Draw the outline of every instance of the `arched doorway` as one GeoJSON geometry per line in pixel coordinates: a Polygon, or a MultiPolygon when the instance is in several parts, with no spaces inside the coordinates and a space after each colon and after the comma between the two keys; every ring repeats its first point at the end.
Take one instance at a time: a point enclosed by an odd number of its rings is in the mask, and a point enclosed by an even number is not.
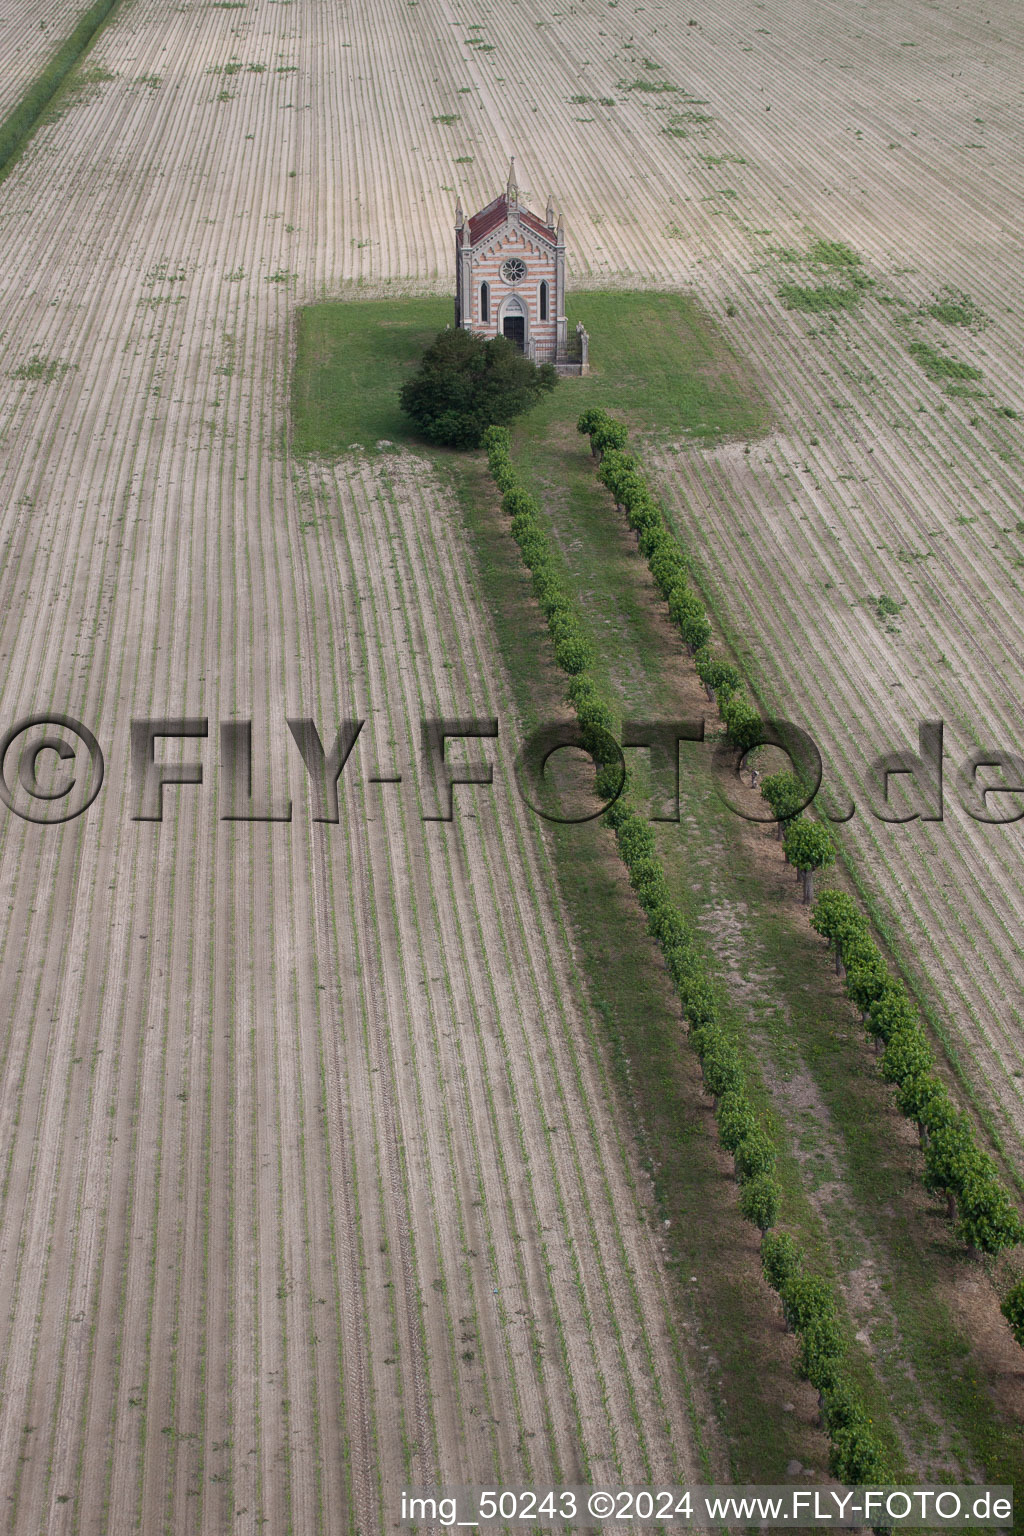
{"type": "Polygon", "coordinates": [[[512,295],[503,304],[501,314],[501,333],[522,351],[526,351],[527,327],[527,311],[522,299],[517,295],[512,295]]]}

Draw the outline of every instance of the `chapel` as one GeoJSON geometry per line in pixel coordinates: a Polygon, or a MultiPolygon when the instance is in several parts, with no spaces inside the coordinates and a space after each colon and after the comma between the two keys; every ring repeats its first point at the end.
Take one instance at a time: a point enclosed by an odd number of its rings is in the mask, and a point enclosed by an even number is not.
{"type": "Polygon", "coordinates": [[[513,158],[505,191],[484,208],[467,218],[459,201],[456,213],[456,325],[488,338],[500,334],[513,341],[534,363],[553,363],[561,374],[589,373],[588,335],[580,322],[571,340],[567,335],[565,308],[565,228],[550,199],[543,219],[520,203],[513,158]]]}

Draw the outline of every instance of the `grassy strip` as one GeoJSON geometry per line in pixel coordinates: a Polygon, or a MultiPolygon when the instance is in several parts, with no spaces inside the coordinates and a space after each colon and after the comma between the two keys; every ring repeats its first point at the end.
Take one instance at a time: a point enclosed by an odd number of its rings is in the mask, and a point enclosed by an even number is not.
{"type": "Polygon", "coordinates": [[[718,1023],[718,1004],[702,944],[693,926],[672,901],[651,830],[626,797],[629,779],[612,735],[613,716],[589,674],[592,654],[555,563],[533,499],[519,484],[509,456],[510,436],[506,429],[492,427],[484,437],[492,476],[503,493],[503,508],[512,518],[513,535],[532,574],[535,593],[547,619],[558,663],[571,678],[567,692],[581,727],[583,745],[596,762],[598,794],[612,802],[605,814],[634,890],[647,917],[648,932],[658,941],[680,999],[707,1090],[715,1104],[720,1140],[733,1157],[741,1188],[740,1211],[762,1231],[762,1271],[781,1298],[786,1322],[800,1337],[799,1374],[816,1388],[824,1426],[830,1438],[830,1469],[848,1484],[885,1478],[890,1459],[852,1385],[835,1293],[826,1280],[807,1271],[801,1251],[791,1235],[773,1232],[780,1202],[773,1142],[757,1118],[746,1091],[740,1053],[718,1023]]]}
{"type": "Polygon", "coordinates": [[[58,91],[91,44],[100,28],[121,0],[94,0],[70,34],[60,45],[17,104],[0,125],[0,181],[4,178],[31,136],[58,91]]]}
{"type": "MultiPolygon", "coordinates": [[[[812,923],[816,930],[836,945],[837,961],[846,960],[846,993],[859,1009],[871,1035],[886,1047],[881,1067],[883,1077],[894,1086],[899,1111],[916,1121],[922,1145],[926,1144],[925,1181],[929,1188],[945,1194],[948,1213],[970,1250],[996,1254],[1024,1239],[1024,1227],[990,1160],[975,1143],[967,1117],[957,1110],[945,1087],[935,1075],[933,1055],[904,984],[890,975],[884,957],[868,936],[868,923],[851,898],[832,892],[819,900],[812,923]]],[[[719,710],[728,735],[739,750],[748,750],[760,740],[760,721],[755,711],[737,695],[738,673],[712,656],[707,646],[711,625],[687,583],[688,561],[650,492],[636,459],[624,452],[627,429],[598,409],[582,413],[577,429],[590,437],[593,453],[601,459],[600,477],[615,497],[617,510],[626,514],[651,571],[710,696],[717,684],[719,710]]],[[[761,789],[777,814],[787,816],[786,852],[799,869],[806,858],[809,870],[830,861],[830,834],[780,806],[769,790],[782,788],[778,775],[761,789]],[[817,853],[801,848],[804,842],[821,844],[817,853]]],[[[800,784],[792,775],[792,779],[793,807],[800,799],[800,784]]]]}

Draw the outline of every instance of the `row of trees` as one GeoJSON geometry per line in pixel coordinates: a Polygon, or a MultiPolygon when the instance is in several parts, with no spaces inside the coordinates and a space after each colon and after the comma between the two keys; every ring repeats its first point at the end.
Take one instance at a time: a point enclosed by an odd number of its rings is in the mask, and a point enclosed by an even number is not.
{"type": "MultiPolygon", "coordinates": [[[[867,1033],[880,1057],[881,1076],[892,1085],[898,1110],[915,1122],[924,1157],[925,1186],[945,1199],[947,1212],[972,1254],[996,1254],[1024,1240],[1024,1224],[989,1155],[977,1145],[969,1118],[956,1106],[936,1070],[935,1058],[916,1007],[903,982],[891,975],[881,951],[871,938],[867,919],[847,892],[825,891],[813,905],[811,924],[834,948],[836,969],[843,976],[846,993],[859,1010],[867,1033]]],[[[1024,1282],[1019,1281],[1001,1305],[1017,1341],[1024,1347],[1024,1282]]]]}
{"type": "MultiPolygon", "coordinates": [[[[598,476],[612,494],[619,514],[624,514],[683,641],[692,657],[710,702],[716,702],[728,739],[741,755],[762,743],[764,726],[759,713],[742,694],[739,670],[711,650],[711,624],[699,594],[690,585],[690,566],[645,479],[638,458],[626,451],[627,427],[597,407],[581,413],[576,430],[589,437],[593,456],[598,460],[598,476]]],[[[770,775],[761,790],[778,820],[785,856],[802,878],[805,904],[813,900],[813,873],[833,863],[837,852],[828,827],[802,814],[808,796],[793,774],[770,775]]]]}
{"type": "MultiPolygon", "coordinates": [[[[945,1196],[948,1212],[971,1251],[995,1254],[1024,1239],[1024,1225],[990,1158],[976,1145],[968,1118],[957,1109],[936,1073],[933,1053],[905,985],[891,976],[880,950],[870,938],[868,921],[848,894],[828,890],[814,904],[811,924],[834,945],[836,966],[881,1055],[881,1074],[893,1085],[899,1110],[915,1120],[924,1151],[927,1187],[945,1196]]],[[[745,753],[762,741],[763,721],[740,692],[740,673],[710,650],[710,623],[689,583],[689,565],[647,485],[636,458],[626,452],[627,431],[623,425],[597,410],[581,414],[577,430],[589,436],[600,476],[637,535],[639,548],[693,658],[709,699],[716,702],[730,743],[745,753]]],[[[813,872],[833,864],[837,851],[830,829],[805,815],[809,791],[797,774],[787,770],[764,778],[760,792],[774,815],[785,856],[803,878],[805,903],[813,902],[813,872]]],[[[1015,1285],[1003,1302],[1003,1311],[1019,1344],[1024,1345],[1024,1279],[1015,1285]]]]}
{"type": "MultiPolygon", "coordinates": [[[[658,943],[679,997],[688,1035],[700,1062],[704,1087],[711,1098],[720,1140],[733,1157],[741,1212],[760,1232],[764,1273],[781,1297],[788,1324],[800,1337],[799,1373],[817,1388],[822,1421],[830,1439],[832,1473],[845,1483],[884,1481],[889,1471],[886,1454],[857,1395],[846,1357],[846,1343],[834,1291],[826,1281],[807,1272],[796,1240],[776,1231],[781,1199],[774,1143],[748,1092],[739,1051],[720,1023],[719,1006],[700,936],[674,902],[657,853],[653,830],[630,802],[628,778],[624,788],[605,813],[652,937],[658,943]]],[[[613,738],[614,719],[589,672],[591,652],[553,559],[536,501],[521,486],[511,463],[509,431],[492,427],[484,436],[490,470],[503,496],[502,504],[528,568],[563,670],[569,674],[567,692],[595,761],[598,792],[608,798],[619,785],[621,774],[613,738]]],[[[679,554],[662,545],[664,581],[685,567],[679,554]]],[[[618,449],[606,440],[603,461],[618,449]]]]}

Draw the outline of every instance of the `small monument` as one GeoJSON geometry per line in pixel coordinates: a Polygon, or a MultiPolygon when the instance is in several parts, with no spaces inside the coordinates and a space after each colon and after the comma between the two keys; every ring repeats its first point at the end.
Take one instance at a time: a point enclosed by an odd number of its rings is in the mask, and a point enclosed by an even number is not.
{"type": "Polygon", "coordinates": [[[535,363],[553,363],[560,374],[577,375],[589,373],[588,334],[580,322],[572,338],[568,337],[565,310],[565,248],[563,220],[557,218],[550,198],[543,220],[520,203],[513,157],[505,191],[480,211],[466,218],[459,200],[456,213],[456,325],[488,338],[501,334],[512,341],[535,363]]]}

